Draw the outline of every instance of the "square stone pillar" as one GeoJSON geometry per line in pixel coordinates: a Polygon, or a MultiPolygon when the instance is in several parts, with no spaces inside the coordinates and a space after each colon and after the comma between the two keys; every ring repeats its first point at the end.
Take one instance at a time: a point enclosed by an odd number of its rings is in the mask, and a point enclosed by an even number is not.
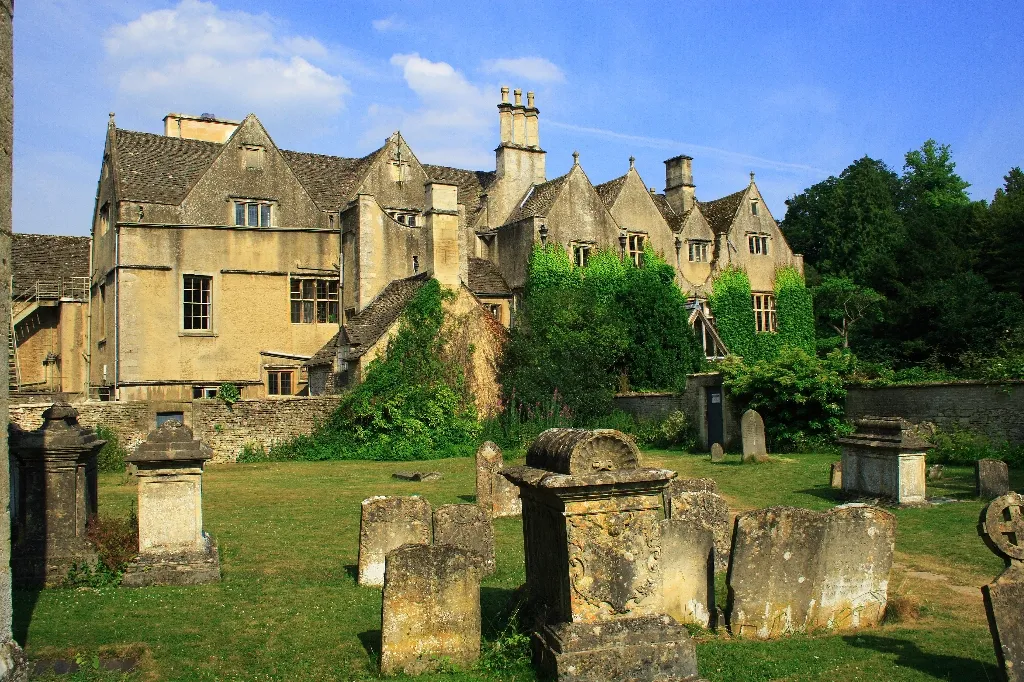
{"type": "Polygon", "coordinates": [[[135,464],[138,486],[139,557],[127,569],[122,584],[131,587],[154,585],[185,585],[220,581],[219,556],[212,538],[203,531],[202,512],[202,476],[204,463],[212,456],[210,448],[193,438],[193,432],[176,420],[169,420],[151,432],[126,461],[135,464]]]}
{"type": "Polygon", "coordinates": [[[95,564],[97,557],[86,537],[88,519],[97,513],[97,454],[106,442],[98,439],[94,430],[79,426],[76,409],[66,403],[55,403],[43,412],[43,424],[38,430],[27,432],[15,426],[10,426],[10,449],[17,461],[17,507],[14,511],[13,527],[12,566],[15,583],[25,585],[56,585],[64,580],[71,566],[76,563],[95,564]]]}
{"type": "Polygon", "coordinates": [[[583,681],[696,679],[696,650],[686,630],[664,613],[662,598],[661,529],[663,490],[676,473],[671,471],[638,467],[639,453],[633,441],[614,430],[548,429],[537,438],[528,450],[526,466],[506,468],[502,474],[519,487],[522,499],[527,585],[532,606],[544,608],[539,629],[533,636],[533,662],[542,672],[561,680],[583,681]]]}
{"type": "Polygon", "coordinates": [[[908,426],[903,420],[896,418],[867,418],[855,421],[856,433],[837,440],[842,448],[842,488],[845,492],[860,496],[883,497],[900,504],[925,502],[926,496],[926,451],[933,447],[909,430],[908,426]]]}

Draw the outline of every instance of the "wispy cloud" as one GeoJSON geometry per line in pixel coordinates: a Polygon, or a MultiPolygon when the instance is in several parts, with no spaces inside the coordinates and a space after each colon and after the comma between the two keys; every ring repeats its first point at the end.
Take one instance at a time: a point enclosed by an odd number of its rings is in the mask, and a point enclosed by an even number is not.
{"type": "Polygon", "coordinates": [[[521,57],[517,58],[507,58],[493,59],[485,61],[482,69],[484,73],[511,76],[542,83],[560,83],[565,81],[564,72],[555,64],[549,60],[541,57],[521,57]]]}
{"type": "Polygon", "coordinates": [[[678,152],[682,150],[700,153],[735,162],[741,162],[755,168],[761,168],[804,175],[827,175],[827,171],[810,165],[780,161],[719,148],[671,139],[626,134],[604,129],[557,122],[547,119],[544,125],[580,133],[611,139],[630,142],[647,148],[672,150],[678,152]]]}
{"type": "Polygon", "coordinates": [[[379,32],[396,32],[406,30],[407,24],[395,14],[390,16],[372,21],[372,27],[379,32]]]}

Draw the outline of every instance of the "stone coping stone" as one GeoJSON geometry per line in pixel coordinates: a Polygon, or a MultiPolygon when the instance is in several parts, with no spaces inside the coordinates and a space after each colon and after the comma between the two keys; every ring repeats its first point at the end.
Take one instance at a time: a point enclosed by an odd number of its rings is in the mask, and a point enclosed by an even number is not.
{"type": "Polygon", "coordinates": [[[884,417],[867,417],[853,421],[857,432],[835,440],[841,445],[856,446],[875,449],[892,450],[902,453],[919,453],[934,447],[911,430],[908,423],[900,418],[884,417]]]}
{"type": "Polygon", "coordinates": [[[567,475],[527,466],[505,467],[501,473],[513,483],[547,489],[557,489],[585,487],[615,486],[634,483],[639,484],[668,480],[676,477],[676,472],[664,469],[646,468],[629,469],[614,471],[603,471],[579,475],[567,475]]]}
{"type": "Polygon", "coordinates": [[[582,475],[600,471],[614,471],[638,468],[640,458],[639,450],[634,441],[621,432],[611,429],[592,429],[552,428],[544,431],[531,443],[526,456],[526,466],[563,474],[582,475]]]}

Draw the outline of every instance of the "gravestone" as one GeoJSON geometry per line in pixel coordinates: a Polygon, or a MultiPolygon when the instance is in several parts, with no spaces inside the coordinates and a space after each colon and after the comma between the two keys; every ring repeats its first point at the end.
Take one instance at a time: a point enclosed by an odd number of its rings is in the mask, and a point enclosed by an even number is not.
{"type": "Polygon", "coordinates": [[[743,453],[742,462],[762,462],[767,461],[764,424],[762,417],[757,411],[749,409],[741,416],[741,429],[743,453]]]}
{"type": "Polygon", "coordinates": [[[842,447],[843,490],[851,494],[872,497],[884,497],[900,504],[924,503],[926,490],[926,451],[933,447],[913,432],[905,422],[897,418],[866,418],[855,421],[856,433],[836,440],[842,447]]]}
{"type": "Polygon", "coordinates": [[[43,423],[38,430],[27,432],[14,425],[10,426],[10,451],[17,461],[16,475],[17,507],[12,510],[13,537],[11,565],[15,584],[54,586],[62,582],[73,564],[95,564],[98,556],[86,537],[86,521],[97,513],[98,486],[96,456],[105,442],[97,438],[95,431],[78,425],[77,410],[69,404],[57,402],[42,412],[43,423]]]}
{"type": "Polygon", "coordinates": [[[384,581],[381,636],[381,673],[387,675],[402,673],[413,675],[449,666],[470,667],[479,659],[481,630],[480,589],[481,569],[479,556],[450,545],[406,544],[387,553],[384,581]]]}
{"type": "Polygon", "coordinates": [[[679,623],[693,623],[705,628],[715,627],[716,622],[715,596],[714,591],[715,559],[714,537],[709,530],[688,520],[666,519],[661,522],[663,577],[663,601],[665,612],[679,623]]]}
{"type": "Polygon", "coordinates": [[[1005,569],[994,582],[981,588],[996,655],[1007,682],[1024,682],[1024,599],[1024,496],[1011,492],[992,501],[981,512],[978,529],[987,546],[1005,562],[1005,569]]]}
{"type": "Polygon", "coordinates": [[[711,447],[711,461],[715,463],[721,462],[725,462],[725,455],[723,447],[720,443],[714,443],[711,447]]]}
{"type": "Polygon", "coordinates": [[[481,445],[476,454],[476,502],[484,508],[492,518],[520,516],[522,508],[518,488],[499,474],[504,466],[502,452],[499,446],[490,440],[481,445]]]}
{"type": "Polygon", "coordinates": [[[927,468],[928,470],[927,476],[928,480],[941,480],[943,477],[943,473],[944,473],[942,464],[935,464],[927,468]]]}
{"type": "Polygon", "coordinates": [[[404,544],[431,544],[432,520],[431,507],[428,501],[417,496],[401,497],[376,496],[365,500],[361,504],[361,513],[358,564],[358,584],[366,586],[382,586],[384,582],[386,555],[392,550],[404,544]]]}
{"type": "Polygon", "coordinates": [[[720,571],[727,569],[732,540],[732,531],[733,525],[727,502],[718,492],[717,485],[712,478],[688,479],[676,479],[669,482],[665,494],[667,517],[693,524],[712,533],[715,569],[720,571]]]}
{"type": "Polygon", "coordinates": [[[130,587],[157,585],[184,585],[216,582],[220,580],[219,553],[211,537],[203,531],[202,510],[202,476],[204,463],[212,457],[212,450],[193,437],[193,432],[176,420],[169,420],[148,434],[147,438],[125,461],[134,465],[138,491],[138,505],[139,557],[128,566],[121,584],[130,587]]]}
{"type": "Polygon", "coordinates": [[[976,496],[985,499],[992,499],[1010,493],[1008,469],[1006,463],[999,460],[989,459],[980,459],[975,464],[976,496]]]}
{"type": "Polygon", "coordinates": [[[471,552],[480,557],[484,574],[491,574],[495,569],[494,542],[493,530],[490,518],[481,506],[474,504],[452,504],[439,507],[433,511],[433,541],[435,545],[447,544],[471,552]]]}
{"type": "Polygon", "coordinates": [[[830,467],[830,487],[835,488],[842,488],[842,461],[838,462],[833,462],[830,467]]]}
{"type": "Polygon", "coordinates": [[[728,578],[729,592],[728,616],[730,630],[734,636],[768,639],[791,633],[825,629],[844,630],[879,624],[885,611],[889,577],[893,559],[896,519],[889,511],[865,505],[846,505],[824,512],[788,507],[776,507],[745,513],[737,517],[733,550],[728,578]]]}
{"type": "Polygon", "coordinates": [[[562,681],[681,680],[697,676],[695,647],[686,629],[664,612],[661,518],[664,488],[675,472],[639,467],[639,452],[634,442],[616,430],[555,429],[544,431],[529,447],[525,466],[505,468],[504,475],[520,488],[523,504],[523,525],[527,586],[532,604],[539,614],[540,624],[532,639],[533,660],[540,673],[562,681]]]}

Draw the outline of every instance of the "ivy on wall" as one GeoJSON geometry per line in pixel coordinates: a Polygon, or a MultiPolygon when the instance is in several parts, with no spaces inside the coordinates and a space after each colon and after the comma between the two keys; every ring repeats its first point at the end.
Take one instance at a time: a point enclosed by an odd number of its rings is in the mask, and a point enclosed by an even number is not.
{"type": "Polygon", "coordinates": [[[799,272],[792,266],[779,269],[776,274],[775,290],[778,325],[778,340],[781,346],[795,347],[800,348],[810,355],[815,355],[816,337],[812,295],[799,272]]]}
{"type": "Polygon", "coordinates": [[[734,268],[727,268],[714,280],[708,301],[715,319],[715,323],[718,333],[730,353],[752,360],[757,352],[757,346],[751,287],[748,276],[741,270],[734,268]]]}

